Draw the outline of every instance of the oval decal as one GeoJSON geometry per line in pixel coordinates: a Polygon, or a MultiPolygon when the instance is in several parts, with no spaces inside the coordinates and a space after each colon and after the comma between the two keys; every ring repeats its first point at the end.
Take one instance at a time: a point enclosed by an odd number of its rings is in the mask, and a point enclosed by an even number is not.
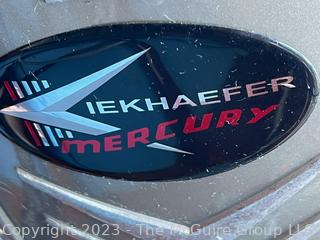
{"type": "Polygon", "coordinates": [[[316,74],[306,60],[287,46],[250,33],[222,28],[195,25],[150,23],[146,24],[120,24],[84,29],[58,35],[32,43],[0,58],[1,129],[4,134],[21,146],[44,158],[64,166],[94,174],[131,180],[165,180],[190,179],[220,173],[255,159],[275,148],[295,132],[304,122],[313,108],[317,94],[316,74]]]}

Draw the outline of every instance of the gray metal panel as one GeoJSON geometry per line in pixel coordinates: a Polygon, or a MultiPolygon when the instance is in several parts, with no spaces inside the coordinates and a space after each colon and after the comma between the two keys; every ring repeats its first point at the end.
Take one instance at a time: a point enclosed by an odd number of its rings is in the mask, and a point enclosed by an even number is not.
{"type": "MultiPolygon", "coordinates": [[[[16,172],[17,166],[31,174],[66,189],[84,195],[101,202],[174,223],[189,226],[207,219],[218,219],[230,213],[218,214],[264,190],[320,153],[320,128],[318,124],[320,110],[319,103],[306,124],[288,141],[267,155],[249,164],[219,175],[184,182],[138,183],[95,177],[65,169],[43,161],[0,136],[1,158],[0,190],[1,204],[16,226],[47,224],[43,212],[55,218],[77,225],[82,221],[99,222],[107,220],[93,215],[76,217],[82,205],[65,206],[63,201],[56,199],[21,181],[16,172]]],[[[320,52],[318,48],[320,37],[319,27],[320,23],[320,2],[316,0],[305,1],[301,0],[292,1],[268,0],[264,1],[248,0],[233,1],[229,0],[216,1],[212,0],[81,0],[48,1],[31,0],[0,0],[0,55],[4,54],[20,46],[51,35],[80,28],[114,22],[141,21],[157,21],[194,22],[246,30],[267,36],[289,45],[297,50],[310,60],[318,72],[320,71],[320,52]]],[[[275,215],[271,212],[261,219],[261,223],[264,227],[281,225],[285,227],[291,222],[302,222],[320,211],[316,188],[309,187],[287,200],[275,215]],[[306,210],[301,212],[301,200],[306,210]],[[292,214],[297,216],[293,221],[292,214]]],[[[238,239],[256,239],[251,236],[242,236],[238,239]]],[[[128,239],[130,234],[123,234],[122,239],[128,239]]],[[[318,181],[316,177],[313,184],[317,185],[318,181]]]]}

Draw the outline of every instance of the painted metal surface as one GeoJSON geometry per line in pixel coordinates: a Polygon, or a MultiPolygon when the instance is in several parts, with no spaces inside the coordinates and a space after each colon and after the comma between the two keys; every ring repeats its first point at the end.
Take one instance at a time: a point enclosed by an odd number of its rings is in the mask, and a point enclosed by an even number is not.
{"type": "MultiPolygon", "coordinates": [[[[15,170],[17,166],[49,182],[91,198],[151,216],[181,224],[191,224],[207,218],[218,216],[222,219],[231,213],[223,211],[232,208],[235,213],[239,207],[231,208],[241,203],[248,205],[245,200],[264,190],[288,174],[301,166],[319,153],[320,132],[318,121],[320,114],[317,104],[315,110],[302,128],[284,144],[256,161],[223,174],[185,182],[181,181],[156,183],[152,182],[126,182],[81,174],[49,164],[12,143],[4,137],[0,138],[1,154],[1,205],[15,225],[26,226],[39,225],[46,226],[47,222],[44,213],[68,224],[76,225],[81,230],[81,223],[98,224],[106,223],[102,218],[79,211],[79,206],[69,206],[21,181],[15,170]],[[226,214],[219,215],[222,211],[226,214]]],[[[46,3],[42,1],[8,1],[2,0],[0,5],[1,31],[0,51],[3,55],[21,46],[52,35],[85,27],[109,23],[160,20],[170,22],[192,22],[233,28],[258,33],[292,46],[309,59],[318,72],[320,68],[318,44],[320,37],[320,33],[316,27],[320,24],[320,17],[318,13],[320,9],[319,1],[250,1],[214,1],[210,0],[196,1],[179,0],[175,1],[158,0],[152,1],[128,1],[120,0],[110,1],[100,0],[75,2],[68,0],[52,3],[46,3]]],[[[315,177],[310,183],[305,186],[287,201],[280,204],[276,211],[263,216],[255,226],[261,226],[276,233],[278,225],[284,232],[289,230],[289,224],[303,223],[319,211],[319,177],[315,177]]],[[[253,235],[248,232],[236,235],[235,239],[271,239],[270,233],[253,235]]],[[[130,233],[121,232],[119,239],[133,239],[130,233]]],[[[222,239],[217,236],[212,236],[211,239],[222,239]]],[[[37,239],[51,239],[44,236],[37,239]]]]}

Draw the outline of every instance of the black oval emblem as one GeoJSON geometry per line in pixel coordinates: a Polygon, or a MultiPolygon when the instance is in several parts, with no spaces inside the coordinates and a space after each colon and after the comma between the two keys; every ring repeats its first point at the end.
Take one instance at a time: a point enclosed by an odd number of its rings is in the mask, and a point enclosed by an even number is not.
{"type": "Polygon", "coordinates": [[[91,173],[133,180],[163,180],[200,177],[219,173],[259,157],[277,146],[295,132],[307,118],[314,104],[317,93],[315,73],[302,57],[289,48],[283,45],[249,33],[227,29],[205,26],[169,24],[123,24],[85,29],[62,34],[33,43],[7,55],[0,59],[1,99],[1,130],[12,140],[36,154],[58,163],[91,173]]]}

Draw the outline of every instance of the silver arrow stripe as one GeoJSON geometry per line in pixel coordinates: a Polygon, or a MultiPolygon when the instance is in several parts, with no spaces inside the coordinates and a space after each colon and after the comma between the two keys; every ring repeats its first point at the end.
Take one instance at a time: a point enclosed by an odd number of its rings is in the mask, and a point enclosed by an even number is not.
{"type": "Polygon", "coordinates": [[[111,79],[116,75],[123,70],[149,50],[150,49],[146,49],[112,65],[83,78],[64,86],[34,98],[18,104],[10,106],[0,110],[1,113],[20,118],[36,122],[63,128],[92,135],[99,135],[119,130],[120,128],[96,121],[67,112],[68,109],[77,103],[111,79]]]}

